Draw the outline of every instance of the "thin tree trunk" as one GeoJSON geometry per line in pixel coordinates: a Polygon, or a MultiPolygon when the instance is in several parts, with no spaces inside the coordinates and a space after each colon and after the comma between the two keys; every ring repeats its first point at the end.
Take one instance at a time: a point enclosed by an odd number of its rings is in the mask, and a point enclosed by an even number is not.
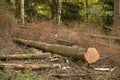
{"type": "Polygon", "coordinates": [[[58,24],[59,26],[61,22],[61,18],[62,6],[62,0],[59,0],[58,9],[58,24]]]}
{"type": "Polygon", "coordinates": [[[56,14],[55,13],[55,5],[53,1],[54,0],[49,0],[49,2],[48,2],[50,7],[51,15],[51,20],[54,20],[56,14]]]}
{"type": "Polygon", "coordinates": [[[21,0],[21,20],[23,26],[25,22],[24,21],[24,0],[21,0]]]}
{"type": "Polygon", "coordinates": [[[86,23],[88,23],[88,0],[85,1],[86,5],[86,23]]]}
{"type": "Polygon", "coordinates": [[[114,25],[115,27],[119,27],[120,23],[120,0],[114,0],[114,25]]]}

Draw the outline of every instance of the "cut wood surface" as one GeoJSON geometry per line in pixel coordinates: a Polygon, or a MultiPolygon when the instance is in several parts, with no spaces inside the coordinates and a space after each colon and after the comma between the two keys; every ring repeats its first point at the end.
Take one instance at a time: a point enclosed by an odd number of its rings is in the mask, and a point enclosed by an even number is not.
{"type": "Polygon", "coordinates": [[[47,51],[61,55],[68,57],[72,57],[76,59],[80,59],[86,61],[91,64],[92,63],[94,63],[99,60],[100,56],[96,49],[94,48],[90,48],[86,49],[78,47],[73,47],[61,45],[55,44],[49,44],[42,42],[35,41],[31,40],[19,39],[21,38],[15,38],[14,41],[19,43],[22,44],[29,46],[31,46],[35,48],[43,49],[43,50],[47,51]]]}
{"type": "Polygon", "coordinates": [[[92,63],[100,58],[100,54],[99,56],[98,53],[96,49],[94,48],[88,48],[87,52],[84,54],[84,56],[87,62],[91,64],[92,63]]]}
{"type": "Polygon", "coordinates": [[[20,54],[6,55],[0,55],[0,60],[4,60],[2,61],[7,60],[20,60],[33,59],[41,59],[50,58],[51,56],[51,54],[49,53],[42,53],[40,54],[20,54]]]}
{"type": "Polygon", "coordinates": [[[10,69],[21,70],[25,69],[36,70],[49,69],[55,68],[59,68],[59,65],[53,66],[55,65],[47,64],[42,64],[36,65],[32,65],[28,64],[30,65],[18,64],[14,64],[6,63],[2,63],[1,65],[0,63],[0,68],[5,69],[3,68],[10,69]]]}

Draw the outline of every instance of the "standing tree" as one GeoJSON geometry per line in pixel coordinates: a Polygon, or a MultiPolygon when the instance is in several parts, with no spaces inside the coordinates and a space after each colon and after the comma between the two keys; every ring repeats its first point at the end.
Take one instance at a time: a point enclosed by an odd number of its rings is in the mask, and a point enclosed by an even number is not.
{"type": "Polygon", "coordinates": [[[118,27],[119,25],[120,27],[120,0],[114,0],[114,26],[118,27]]]}
{"type": "Polygon", "coordinates": [[[61,19],[62,6],[62,0],[59,0],[58,9],[58,25],[60,25],[61,19]]]}
{"type": "Polygon", "coordinates": [[[88,0],[85,1],[86,7],[86,23],[88,23],[88,0]]]}
{"type": "MultiPolygon", "coordinates": [[[[120,0],[114,0],[114,30],[112,30],[111,34],[114,36],[120,37],[120,0]]],[[[120,40],[116,40],[116,42],[120,43],[120,40]]]]}
{"type": "Polygon", "coordinates": [[[21,20],[23,26],[25,22],[24,21],[24,0],[21,0],[21,20]]]}
{"type": "Polygon", "coordinates": [[[48,4],[50,8],[51,14],[51,20],[54,20],[57,15],[57,12],[58,0],[52,0],[48,1],[48,4]]]}

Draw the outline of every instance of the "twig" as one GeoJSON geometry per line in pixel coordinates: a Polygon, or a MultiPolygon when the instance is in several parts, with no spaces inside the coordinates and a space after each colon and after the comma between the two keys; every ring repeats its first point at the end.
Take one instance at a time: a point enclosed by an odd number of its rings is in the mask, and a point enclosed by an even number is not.
{"type": "Polygon", "coordinates": [[[94,68],[95,70],[102,71],[110,71],[112,69],[108,68],[94,68]]]}
{"type": "Polygon", "coordinates": [[[106,28],[117,31],[120,31],[120,30],[114,29],[110,27],[106,26],[103,26],[106,28]]]}

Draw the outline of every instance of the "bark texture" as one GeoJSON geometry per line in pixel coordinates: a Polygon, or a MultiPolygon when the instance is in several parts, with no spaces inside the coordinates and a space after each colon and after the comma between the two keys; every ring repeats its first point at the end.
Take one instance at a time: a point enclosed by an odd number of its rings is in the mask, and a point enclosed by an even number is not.
{"type": "Polygon", "coordinates": [[[9,69],[22,70],[26,69],[37,70],[50,69],[55,68],[59,68],[59,66],[55,66],[50,64],[46,64],[36,65],[30,65],[16,64],[9,64],[5,63],[7,64],[3,63],[1,65],[0,63],[0,68],[4,69],[5,68],[9,69]]]}
{"type": "Polygon", "coordinates": [[[100,55],[99,54],[95,48],[90,48],[86,49],[78,47],[71,47],[62,45],[54,44],[49,44],[42,42],[35,41],[31,40],[27,40],[18,38],[15,38],[14,41],[19,43],[22,44],[34,47],[35,48],[43,49],[43,50],[47,51],[61,55],[68,57],[71,57],[76,59],[80,59],[84,61],[86,61],[91,64],[92,63],[97,62],[95,61],[99,60],[100,55]]]}
{"type": "Polygon", "coordinates": [[[21,54],[7,55],[0,55],[0,60],[4,61],[7,60],[21,60],[34,59],[41,59],[50,58],[51,56],[51,54],[49,53],[43,53],[39,54],[21,54]]]}
{"type": "Polygon", "coordinates": [[[115,27],[119,27],[120,25],[120,0],[114,0],[114,25],[115,27]]]}
{"type": "Polygon", "coordinates": [[[23,26],[25,22],[24,21],[24,0],[21,0],[21,18],[22,24],[23,26]]]}

